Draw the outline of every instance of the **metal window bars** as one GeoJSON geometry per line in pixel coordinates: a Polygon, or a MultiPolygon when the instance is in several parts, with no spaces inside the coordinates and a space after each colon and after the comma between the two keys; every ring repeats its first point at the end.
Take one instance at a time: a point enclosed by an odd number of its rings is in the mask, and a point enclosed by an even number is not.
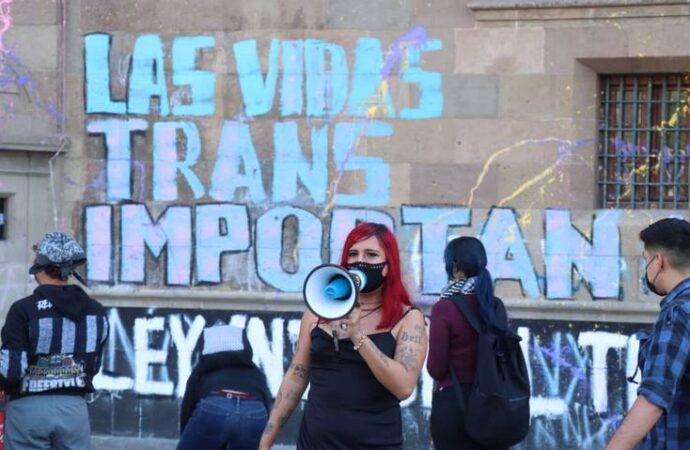
{"type": "Polygon", "coordinates": [[[601,75],[599,147],[598,154],[600,206],[607,207],[641,209],[674,209],[690,207],[690,109],[690,74],[657,74],[653,75],[601,75]]]}

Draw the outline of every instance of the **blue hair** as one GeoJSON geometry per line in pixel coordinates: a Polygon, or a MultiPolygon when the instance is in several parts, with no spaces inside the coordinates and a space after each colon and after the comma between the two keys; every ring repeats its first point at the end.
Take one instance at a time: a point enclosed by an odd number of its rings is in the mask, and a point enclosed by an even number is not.
{"type": "Polygon", "coordinates": [[[497,323],[496,314],[496,305],[492,277],[487,268],[487,256],[485,248],[479,239],[472,237],[458,237],[448,243],[444,252],[445,269],[449,279],[454,279],[454,271],[461,271],[467,278],[476,277],[475,288],[475,293],[479,304],[482,317],[485,323],[497,328],[503,329],[506,325],[497,323]]]}

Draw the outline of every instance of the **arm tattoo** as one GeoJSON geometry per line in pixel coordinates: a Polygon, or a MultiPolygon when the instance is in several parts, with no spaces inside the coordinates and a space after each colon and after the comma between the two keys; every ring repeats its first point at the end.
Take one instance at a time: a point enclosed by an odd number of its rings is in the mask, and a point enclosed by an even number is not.
{"type": "Polygon", "coordinates": [[[409,372],[415,370],[417,366],[416,359],[416,352],[414,348],[408,345],[402,345],[396,352],[394,359],[399,362],[404,366],[405,370],[409,372]]]}
{"type": "Polygon", "coordinates": [[[290,368],[292,368],[296,376],[304,380],[308,379],[309,375],[309,371],[305,365],[301,364],[291,364],[290,368]]]}
{"type": "Polygon", "coordinates": [[[420,336],[421,340],[420,344],[425,342],[427,339],[427,330],[425,326],[419,325],[415,325],[414,327],[417,332],[420,336]]]}
{"type": "Polygon", "coordinates": [[[272,423],[269,422],[266,426],[264,431],[263,434],[266,435],[270,434],[274,431],[274,427],[272,423]]]}
{"type": "Polygon", "coordinates": [[[300,394],[296,390],[292,389],[285,395],[286,399],[291,400],[298,400],[298,402],[300,398],[300,394]]]}
{"type": "Polygon", "coordinates": [[[401,342],[411,342],[419,344],[423,343],[422,342],[422,336],[421,334],[411,335],[409,334],[405,331],[403,331],[401,338],[400,337],[401,342]]]}

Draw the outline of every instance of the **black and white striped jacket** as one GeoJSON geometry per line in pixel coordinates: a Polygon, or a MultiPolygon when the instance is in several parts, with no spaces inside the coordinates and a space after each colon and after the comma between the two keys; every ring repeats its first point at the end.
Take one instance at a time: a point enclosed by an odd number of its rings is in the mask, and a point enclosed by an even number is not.
{"type": "Polygon", "coordinates": [[[1,332],[2,344],[0,351],[0,383],[11,398],[34,394],[74,394],[81,395],[93,391],[92,378],[100,370],[102,349],[108,335],[108,324],[104,309],[100,303],[90,297],[77,285],[41,285],[29,296],[17,301],[11,306],[1,332]]]}

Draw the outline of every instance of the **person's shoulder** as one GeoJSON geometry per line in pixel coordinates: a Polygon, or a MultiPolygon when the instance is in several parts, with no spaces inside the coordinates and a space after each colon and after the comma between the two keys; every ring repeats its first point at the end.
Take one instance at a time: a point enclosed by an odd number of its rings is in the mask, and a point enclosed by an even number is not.
{"type": "Polygon", "coordinates": [[[432,313],[444,313],[451,310],[456,307],[451,299],[447,297],[442,297],[432,306],[432,313]]]}
{"type": "Polygon", "coordinates": [[[415,326],[418,324],[425,324],[424,314],[420,308],[414,304],[403,306],[402,314],[393,328],[396,328],[400,326],[404,327],[411,326],[415,326]]]}
{"type": "Polygon", "coordinates": [[[5,324],[18,320],[23,321],[29,320],[33,315],[37,309],[37,303],[43,298],[33,293],[32,294],[17,300],[12,303],[9,308],[5,318],[5,324]]]}
{"type": "Polygon", "coordinates": [[[105,308],[101,302],[95,299],[90,297],[89,305],[94,311],[104,315],[106,314],[106,312],[105,308]]]}
{"type": "Polygon", "coordinates": [[[23,309],[35,305],[39,301],[40,301],[46,298],[35,293],[32,294],[17,300],[10,305],[10,310],[15,309],[23,309]]]}
{"type": "Polygon", "coordinates": [[[87,309],[90,314],[106,315],[106,312],[105,308],[101,302],[93,297],[91,294],[83,291],[87,298],[87,309]]]}
{"type": "Polygon", "coordinates": [[[420,326],[426,326],[426,321],[423,313],[419,307],[412,305],[406,305],[403,310],[402,315],[391,331],[397,336],[400,329],[411,329],[420,326]]]}
{"type": "Polygon", "coordinates": [[[685,299],[678,299],[672,307],[671,310],[671,317],[668,319],[672,320],[676,318],[680,313],[684,320],[690,319],[690,297],[685,299]]]}
{"type": "Polygon", "coordinates": [[[303,313],[301,320],[301,327],[306,331],[311,332],[318,324],[320,320],[318,316],[311,311],[308,307],[303,313]]]}
{"type": "Polygon", "coordinates": [[[303,323],[309,323],[309,324],[318,322],[319,321],[319,317],[309,309],[306,309],[303,313],[302,318],[303,319],[301,319],[303,323]]]}
{"type": "Polygon", "coordinates": [[[421,318],[423,321],[424,315],[422,310],[417,306],[415,304],[406,306],[403,312],[403,318],[410,320],[416,320],[421,318]]]}

